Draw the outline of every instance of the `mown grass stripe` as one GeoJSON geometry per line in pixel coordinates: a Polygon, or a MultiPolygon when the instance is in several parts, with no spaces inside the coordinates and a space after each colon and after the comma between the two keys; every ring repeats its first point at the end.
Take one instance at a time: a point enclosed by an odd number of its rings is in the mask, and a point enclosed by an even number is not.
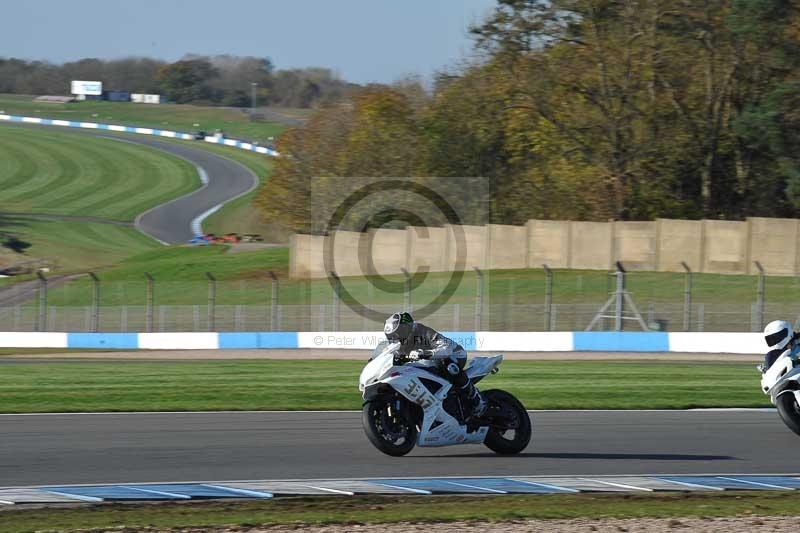
{"type": "Polygon", "coordinates": [[[45,130],[0,127],[0,143],[3,147],[4,159],[11,161],[0,166],[0,208],[7,211],[33,212],[95,216],[131,221],[140,213],[154,206],[189,192],[200,185],[195,168],[187,161],[151,147],[117,142],[113,140],[45,130]]]}

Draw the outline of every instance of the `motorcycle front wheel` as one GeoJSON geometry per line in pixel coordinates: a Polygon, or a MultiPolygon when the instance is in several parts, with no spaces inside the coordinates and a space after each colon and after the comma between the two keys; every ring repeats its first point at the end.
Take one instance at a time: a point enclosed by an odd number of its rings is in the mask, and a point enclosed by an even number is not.
{"type": "Polygon", "coordinates": [[[800,406],[797,401],[795,396],[792,392],[788,392],[776,397],[775,404],[779,414],[785,425],[795,433],[800,435],[800,406]]]}
{"type": "Polygon", "coordinates": [[[384,397],[376,398],[365,403],[362,409],[362,424],[366,435],[370,442],[380,451],[391,456],[403,456],[410,452],[416,445],[418,432],[415,422],[411,420],[407,410],[398,407],[399,401],[395,398],[384,397]]]}
{"type": "Polygon", "coordinates": [[[498,454],[507,455],[521,453],[528,445],[532,436],[532,423],[527,411],[521,402],[511,394],[501,390],[486,390],[483,394],[488,403],[489,417],[492,423],[484,440],[484,444],[491,450],[498,454]]]}

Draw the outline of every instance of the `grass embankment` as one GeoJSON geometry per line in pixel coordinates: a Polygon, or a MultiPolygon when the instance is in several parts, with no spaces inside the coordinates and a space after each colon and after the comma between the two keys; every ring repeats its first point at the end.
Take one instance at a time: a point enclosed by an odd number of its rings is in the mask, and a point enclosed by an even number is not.
{"type": "MultiPolygon", "coordinates": [[[[305,525],[377,523],[478,521],[497,522],[525,519],[560,519],[732,517],[741,516],[756,521],[758,516],[797,516],[800,494],[781,492],[744,492],[701,494],[599,495],[497,496],[492,497],[458,496],[423,497],[417,496],[363,497],[311,497],[241,502],[199,502],[140,505],[121,504],[61,509],[24,509],[3,511],[0,521],[0,533],[104,528],[186,528],[237,527],[248,528],[280,524],[301,528],[305,525]]],[[[679,522],[669,526],[682,528],[679,522]]]]}
{"type": "MultiPolygon", "coordinates": [[[[306,360],[186,361],[67,362],[5,363],[0,374],[0,409],[4,412],[164,411],[244,410],[321,410],[360,409],[362,400],[357,387],[358,376],[368,356],[365,351],[365,361],[306,360]]],[[[768,407],[770,402],[758,390],[758,375],[752,364],[728,363],[616,362],[592,362],[570,361],[567,373],[562,361],[505,361],[501,372],[484,383],[483,389],[500,388],[516,394],[528,409],[675,409],[697,407],[768,407]],[[581,395],[575,395],[576,376],[580,376],[581,395]]]]}
{"type": "MultiPolygon", "coordinates": [[[[154,105],[125,102],[85,101],[66,104],[44,103],[34,102],[30,96],[0,95],[0,110],[6,114],[10,114],[67,120],[109,123],[190,132],[202,130],[211,135],[217,129],[222,129],[229,137],[264,143],[271,137],[277,137],[286,127],[272,122],[251,121],[248,115],[241,110],[226,108],[189,105],[166,104],[154,105]]],[[[290,113],[299,114],[289,109],[290,113]]]]}
{"type": "MultiPolygon", "coordinates": [[[[59,272],[85,271],[113,264],[139,252],[143,252],[159,248],[160,244],[132,227],[90,222],[60,221],[40,220],[22,215],[16,215],[8,217],[3,217],[2,230],[12,234],[17,238],[30,244],[23,255],[16,254],[4,256],[20,261],[30,258],[44,258],[51,262],[59,272]]],[[[28,276],[18,279],[29,279],[28,276]]]]}
{"type": "Polygon", "coordinates": [[[184,160],[151,148],[106,139],[71,135],[67,133],[43,129],[0,127],[0,211],[5,212],[2,222],[2,230],[31,245],[22,256],[14,259],[41,258],[50,260],[62,271],[84,270],[113,264],[126,257],[155,248],[158,244],[129,225],[116,225],[96,221],[102,219],[131,223],[140,212],[199,187],[200,181],[194,168],[184,160]],[[37,219],[34,215],[52,215],[74,217],[66,220],[37,219]]]}
{"type": "Polygon", "coordinates": [[[68,133],[46,129],[7,127],[0,127],[0,210],[27,213],[38,213],[106,218],[121,221],[133,221],[137,215],[156,205],[187,193],[200,186],[200,180],[194,167],[182,159],[149,147],[102,138],[72,135],[68,133]]]}

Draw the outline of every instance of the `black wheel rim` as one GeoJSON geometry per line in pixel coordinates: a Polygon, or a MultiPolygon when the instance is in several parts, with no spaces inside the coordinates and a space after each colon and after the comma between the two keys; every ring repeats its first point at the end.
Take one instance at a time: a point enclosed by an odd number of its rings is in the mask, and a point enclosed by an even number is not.
{"type": "Polygon", "coordinates": [[[409,437],[410,427],[408,423],[399,413],[394,410],[390,409],[390,404],[385,403],[373,408],[372,413],[372,417],[378,434],[386,442],[396,446],[401,446],[408,443],[409,437]]]}
{"type": "Polygon", "coordinates": [[[502,427],[496,427],[493,431],[496,435],[506,442],[513,443],[524,438],[524,433],[519,431],[523,425],[519,414],[516,409],[510,408],[507,405],[503,411],[503,423],[502,427]]]}

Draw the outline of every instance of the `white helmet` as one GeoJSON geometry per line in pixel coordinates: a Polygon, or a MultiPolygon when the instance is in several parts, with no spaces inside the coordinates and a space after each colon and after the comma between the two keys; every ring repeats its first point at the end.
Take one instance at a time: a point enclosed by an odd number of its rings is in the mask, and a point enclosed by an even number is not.
{"type": "Polygon", "coordinates": [[[782,320],[776,320],[771,322],[765,327],[764,332],[765,339],[767,344],[771,350],[783,349],[789,344],[793,337],[793,327],[789,322],[782,320]]]}

